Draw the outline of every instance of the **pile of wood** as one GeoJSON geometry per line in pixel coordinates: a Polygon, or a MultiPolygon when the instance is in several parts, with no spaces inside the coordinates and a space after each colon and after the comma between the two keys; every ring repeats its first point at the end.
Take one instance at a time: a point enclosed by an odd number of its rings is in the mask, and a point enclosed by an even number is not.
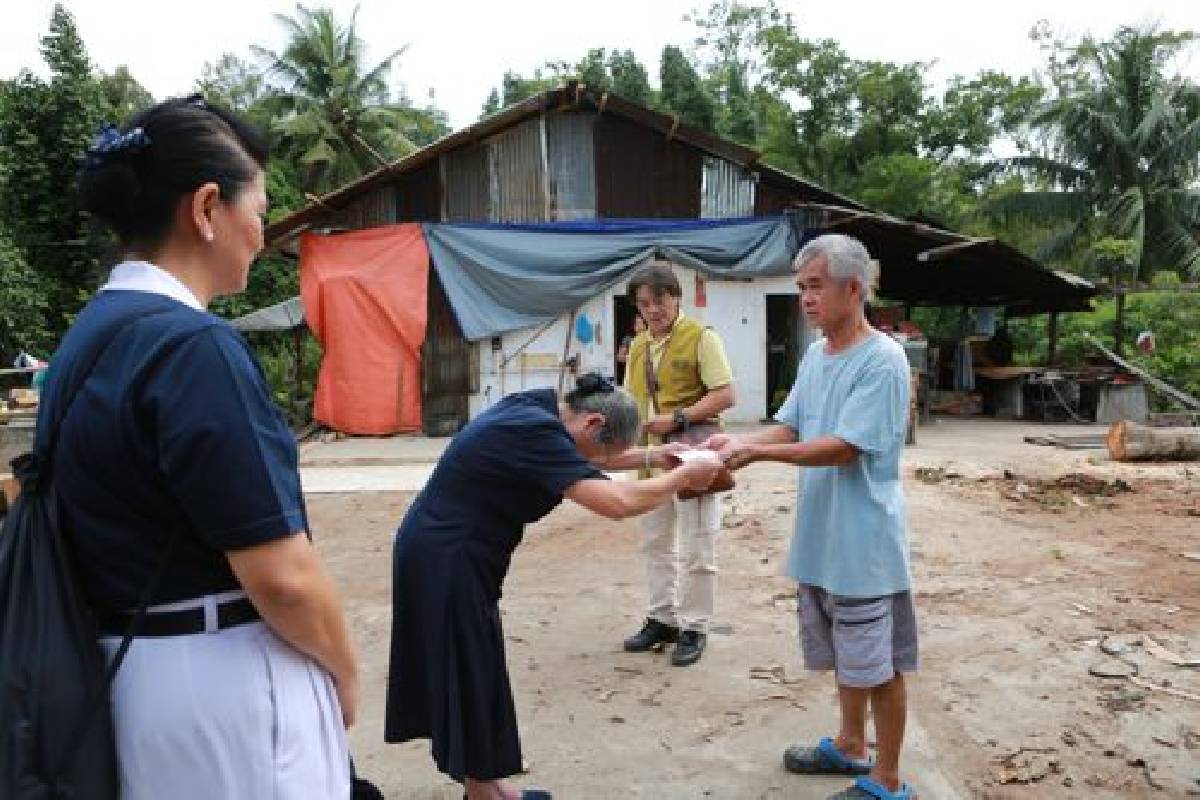
{"type": "Polygon", "coordinates": [[[961,416],[979,415],[983,414],[983,397],[981,393],[953,391],[935,390],[931,392],[930,407],[931,413],[961,416]]]}
{"type": "Polygon", "coordinates": [[[17,419],[32,419],[37,417],[38,393],[35,389],[23,388],[12,388],[6,401],[0,401],[0,424],[4,424],[17,419]]]}
{"type": "Polygon", "coordinates": [[[0,516],[6,513],[8,508],[12,505],[20,491],[19,483],[11,473],[0,473],[0,516]]]}
{"type": "Polygon", "coordinates": [[[1106,445],[1106,434],[1082,434],[1078,435],[1048,434],[1046,435],[1033,435],[1024,437],[1023,442],[1030,444],[1055,447],[1070,450],[1104,449],[1106,445]]]}
{"type": "Polygon", "coordinates": [[[1183,427],[1154,428],[1127,421],[1118,421],[1112,425],[1106,437],[1106,445],[1112,459],[1123,462],[1142,461],[1200,461],[1200,427],[1195,426],[1183,427]]]}

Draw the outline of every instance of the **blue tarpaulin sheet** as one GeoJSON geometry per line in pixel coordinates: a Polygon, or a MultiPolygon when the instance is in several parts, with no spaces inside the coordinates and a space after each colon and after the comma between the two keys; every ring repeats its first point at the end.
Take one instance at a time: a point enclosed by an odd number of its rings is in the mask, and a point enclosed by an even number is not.
{"type": "Polygon", "coordinates": [[[655,257],[697,271],[711,278],[749,278],[789,274],[791,262],[800,244],[795,228],[784,216],[709,220],[598,220],[527,224],[429,223],[423,226],[429,254],[466,338],[475,341],[543,323],[577,307],[625,278],[632,270],[655,257]]]}

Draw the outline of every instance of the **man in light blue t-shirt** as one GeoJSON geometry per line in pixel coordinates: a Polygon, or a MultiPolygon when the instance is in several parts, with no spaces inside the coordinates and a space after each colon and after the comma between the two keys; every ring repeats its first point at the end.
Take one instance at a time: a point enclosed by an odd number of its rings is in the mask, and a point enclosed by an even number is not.
{"type": "Polygon", "coordinates": [[[804,354],[792,391],[775,418],[781,424],[748,436],[718,435],[708,441],[733,469],[757,461],[778,461],[806,467],[799,476],[799,502],[788,561],[788,573],[799,582],[801,642],[806,668],[835,671],[841,709],[840,733],[810,746],[790,746],[783,757],[788,770],[805,774],[841,774],[857,776],[856,783],[830,800],[889,800],[912,797],[911,789],[899,780],[899,760],[906,715],[904,673],[917,670],[918,650],[905,524],[905,507],[900,470],[910,393],[909,367],[902,347],[870,326],[864,314],[874,283],[875,266],[863,244],[852,238],[831,233],[808,242],[795,259],[804,314],[826,334],[804,354]],[[878,742],[878,759],[868,758],[865,733],[867,703],[871,703],[878,742]]]}

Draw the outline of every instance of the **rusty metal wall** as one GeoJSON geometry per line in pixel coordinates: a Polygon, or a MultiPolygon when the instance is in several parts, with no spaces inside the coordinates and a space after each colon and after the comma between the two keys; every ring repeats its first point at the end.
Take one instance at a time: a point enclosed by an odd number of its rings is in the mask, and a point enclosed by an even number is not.
{"type": "Polygon", "coordinates": [[[442,200],[442,219],[449,222],[466,221],[480,222],[493,220],[492,186],[489,163],[489,147],[476,145],[464,149],[448,152],[440,158],[443,193],[442,200]]]}
{"type": "Polygon", "coordinates": [[[594,129],[597,114],[590,112],[576,112],[565,111],[545,115],[550,205],[550,218],[554,220],[590,219],[597,216],[594,129]]]}
{"type": "Polygon", "coordinates": [[[353,230],[389,224],[395,221],[396,209],[394,192],[387,186],[382,186],[365,193],[345,208],[332,211],[322,215],[313,222],[312,227],[316,229],[327,228],[340,228],[353,230]]]}
{"type": "Polygon", "coordinates": [[[755,184],[750,174],[742,167],[724,159],[713,157],[704,157],[701,204],[701,217],[708,218],[747,217],[753,215],[755,206],[755,184]]]}
{"type": "Polygon", "coordinates": [[[465,340],[436,272],[431,270],[429,278],[426,335],[421,354],[423,423],[426,433],[434,435],[446,435],[459,429],[468,422],[469,410],[468,398],[471,393],[478,390],[478,346],[465,340]]]}
{"type": "Polygon", "coordinates": [[[441,220],[441,181],[439,164],[436,159],[423,166],[397,176],[392,184],[396,207],[396,222],[435,222],[441,220]]]}
{"type": "Polygon", "coordinates": [[[489,152],[493,207],[492,219],[499,222],[537,222],[549,219],[546,185],[547,176],[542,121],[540,117],[528,120],[487,140],[489,152]]]}
{"type": "Polygon", "coordinates": [[[360,228],[366,228],[389,224],[395,221],[396,209],[394,192],[389,191],[384,185],[366,193],[351,206],[351,217],[354,223],[351,227],[360,228]]]}
{"type": "Polygon", "coordinates": [[[776,183],[760,180],[755,188],[754,207],[754,216],[771,216],[781,214],[791,205],[800,200],[799,192],[793,189],[791,190],[776,183]]]}
{"type": "Polygon", "coordinates": [[[698,218],[700,214],[700,194],[702,179],[702,155],[700,151],[677,140],[670,140],[662,133],[613,116],[601,114],[595,123],[594,140],[597,210],[600,217],[698,218]]]}

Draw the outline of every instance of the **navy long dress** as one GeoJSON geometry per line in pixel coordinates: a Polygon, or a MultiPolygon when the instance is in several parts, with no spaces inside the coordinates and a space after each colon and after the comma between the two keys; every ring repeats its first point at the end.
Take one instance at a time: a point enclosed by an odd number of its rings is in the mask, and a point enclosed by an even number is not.
{"type": "Polygon", "coordinates": [[[426,485],[407,512],[394,543],[393,618],[385,734],[388,743],[430,737],[437,768],[454,778],[497,779],[519,773],[522,762],[514,705],[506,666],[498,602],[512,552],[522,539],[524,526],[545,516],[562,501],[564,491],[580,480],[604,475],[581,456],[559,417],[556,393],[548,389],[510,395],[467,425],[450,443],[426,485]]]}

